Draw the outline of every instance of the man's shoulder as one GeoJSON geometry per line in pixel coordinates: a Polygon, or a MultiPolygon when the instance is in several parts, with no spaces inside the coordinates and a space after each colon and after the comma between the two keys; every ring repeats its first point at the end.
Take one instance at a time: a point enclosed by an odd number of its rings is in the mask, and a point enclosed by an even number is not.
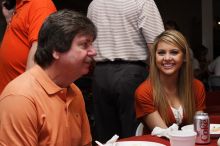
{"type": "Polygon", "coordinates": [[[24,73],[20,75],[7,84],[7,85],[3,91],[1,96],[15,95],[19,95],[27,97],[34,92],[34,86],[36,83],[36,82],[33,77],[29,72],[24,72],[24,73]]]}

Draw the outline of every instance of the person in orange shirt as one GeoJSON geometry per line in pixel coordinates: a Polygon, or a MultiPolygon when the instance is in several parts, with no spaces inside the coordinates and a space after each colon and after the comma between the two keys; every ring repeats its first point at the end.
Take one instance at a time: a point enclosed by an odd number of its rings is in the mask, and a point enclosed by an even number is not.
{"type": "Polygon", "coordinates": [[[184,36],[179,32],[175,30],[167,30],[158,36],[155,40],[154,45],[152,49],[150,61],[150,73],[149,78],[142,83],[137,89],[135,93],[136,103],[136,114],[137,118],[143,122],[150,131],[156,127],[167,128],[174,123],[180,125],[192,124],[194,115],[197,112],[202,112],[205,107],[205,92],[204,85],[198,80],[193,78],[192,65],[190,57],[190,52],[188,44],[184,36]]]}
{"type": "Polygon", "coordinates": [[[39,30],[43,22],[48,15],[56,11],[56,8],[52,1],[53,0],[16,0],[16,5],[12,17],[10,17],[3,39],[0,48],[0,70],[1,74],[0,79],[0,94],[6,85],[12,80],[21,74],[27,69],[34,65],[33,57],[37,47],[37,39],[39,30]]]}
{"type": "Polygon", "coordinates": [[[39,32],[38,45],[34,59],[37,64],[9,83],[4,89],[0,97],[0,145],[9,146],[20,145],[27,146],[44,146],[48,145],[55,146],[91,146],[92,141],[88,119],[85,108],[84,100],[81,92],[79,89],[73,82],[82,76],[88,73],[94,56],[96,55],[96,51],[93,46],[93,42],[96,38],[97,32],[95,25],[85,16],[70,10],[61,10],[49,16],[43,24],[39,32]]]}

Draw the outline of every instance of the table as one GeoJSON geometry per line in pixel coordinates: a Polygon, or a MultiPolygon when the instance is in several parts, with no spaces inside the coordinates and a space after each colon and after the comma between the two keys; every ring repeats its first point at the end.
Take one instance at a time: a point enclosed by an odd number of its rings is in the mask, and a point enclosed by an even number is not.
{"type": "MultiPolygon", "coordinates": [[[[141,136],[137,136],[126,138],[121,139],[118,141],[144,141],[157,142],[163,144],[167,146],[170,146],[170,143],[168,139],[160,137],[149,135],[145,135],[141,136]]],[[[195,146],[217,146],[217,141],[218,139],[211,138],[211,142],[209,144],[201,145],[196,144],[195,146]]]]}

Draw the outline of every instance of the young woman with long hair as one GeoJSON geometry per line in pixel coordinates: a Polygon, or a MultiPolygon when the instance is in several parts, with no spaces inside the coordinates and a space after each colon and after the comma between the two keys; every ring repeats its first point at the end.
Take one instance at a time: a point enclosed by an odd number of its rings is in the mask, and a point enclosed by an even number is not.
{"type": "Polygon", "coordinates": [[[155,39],[154,45],[151,51],[150,64],[150,73],[148,79],[143,82],[137,89],[135,94],[136,102],[136,116],[151,130],[155,127],[167,128],[174,123],[177,123],[179,126],[193,123],[193,117],[196,112],[202,112],[205,107],[205,90],[203,84],[198,80],[193,77],[192,65],[191,61],[190,56],[189,46],[184,36],[179,32],[175,30],[166,30],[155,39]]]}

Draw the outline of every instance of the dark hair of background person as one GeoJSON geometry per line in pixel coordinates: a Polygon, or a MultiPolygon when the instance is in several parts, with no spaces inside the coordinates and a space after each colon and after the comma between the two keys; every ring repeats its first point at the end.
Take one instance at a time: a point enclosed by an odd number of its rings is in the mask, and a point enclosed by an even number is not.
{"type": "Polygon", "coordinates": [[[52,14],[46,19],[41,28],[39,33],[38,40],[38,47],[35,56],[35,62],[39,65],[44,68],[49,66],[52,62],[54,58],[53,57],[52,55],[53,51],[62,52],[66,52],[70,49],[72,42],[72,41],[77,34],[88,35],[94,36],[93,37],[95,41],[95,39],[97,34],[97,30],[95,26],[90,19],[89,19],[85,16],[79,13],[75,12],[71,10],[64,9],[59,11],[52,14]]]}
{"type": "Polygon", "coordinates": [[[194,54],[196,58],[200,61],[202,60],[206,60],[206,56],[208,52],[208,48],[203,45],[198,45],[195,50],[195,53],[194,54]]]}
{"type": "Polygon", "coordinates": [[[179,31],[180,31],[179,27],[176,22],[172,20],[168,20],[165,24],[165,30],[172,29],[179,31]]]}
{"type": "Polygon", "coordinates": [[[10,10],[14,8],[16,4],[16,0],[4,0],[3,3],[4,6],[9,10],[10,10]]]}

